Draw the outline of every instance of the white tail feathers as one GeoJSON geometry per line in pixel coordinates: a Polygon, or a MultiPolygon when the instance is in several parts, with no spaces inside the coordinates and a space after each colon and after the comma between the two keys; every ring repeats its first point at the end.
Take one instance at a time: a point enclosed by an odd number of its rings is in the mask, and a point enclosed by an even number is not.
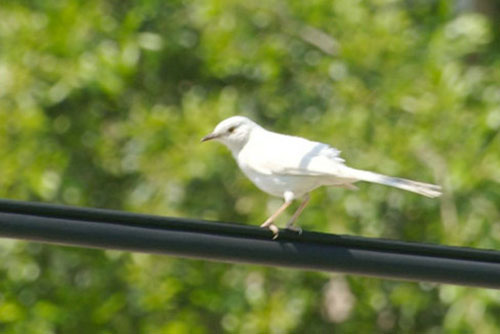
{"type": "Polygon", "coordinates": [[[401,178],[393,177],[388,176],[368,171],[361,170],[351,169],[352,175],[355,178],[359,180],[386,185],[394,187],[419,194],[431,198],[438,197],[442,194],[440,186],[401,178]]]}

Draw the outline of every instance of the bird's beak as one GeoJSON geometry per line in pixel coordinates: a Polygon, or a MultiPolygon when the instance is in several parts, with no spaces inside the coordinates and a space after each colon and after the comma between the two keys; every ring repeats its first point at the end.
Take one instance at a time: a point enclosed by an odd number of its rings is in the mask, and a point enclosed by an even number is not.
{"type": "Polygon", "coordinates": [[[214,139],[218,137],[219,136],[214,133],[212,133],[202,138],[201,141],[202,142],[208,141],[214,139]]]}

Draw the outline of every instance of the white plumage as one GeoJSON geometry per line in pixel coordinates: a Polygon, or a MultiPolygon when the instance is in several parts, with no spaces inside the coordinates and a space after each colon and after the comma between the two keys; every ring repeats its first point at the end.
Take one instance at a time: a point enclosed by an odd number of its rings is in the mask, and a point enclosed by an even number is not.
{"type": "Polygon", "coordinates": [[[299,137],[286,135],[268,131],[246,117],[234,116],[219,123],[211,134],[203,138],[202,141],[214,139],[223,143],[230,149],[238,165],[248,178],[260,189],[272,195],[284,198],[285,203],[260,226],[271,228],[276,238],[279,230],[273,223],[274,219],[281,213],[297,198],[304,197],[303,202],[287,224],[287,228],[292,228],[293,224],[305,207],[309,199],[308,193],[320,186],[334,186],[355,189],[354,183],[358,181],[366,181],[390,186],[409,191],[429,197],[436,197],[441,195],[441,188],[436,185],[383,175],[368,171],[360,170],[346,166],[340,155],[340,151],[326,144],[312,141],[299,137]]]}

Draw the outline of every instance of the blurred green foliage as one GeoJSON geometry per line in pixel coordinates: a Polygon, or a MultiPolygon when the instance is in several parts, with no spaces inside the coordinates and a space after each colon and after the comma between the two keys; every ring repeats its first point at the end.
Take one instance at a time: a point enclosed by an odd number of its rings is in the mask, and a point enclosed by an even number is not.
{"type": "MultiPolygon", "coordinates": [[[[441,200],[431,200],[409,193],[375,185],[364,185],[356,192],[340,189],[319,189],[299,222],[304,228],[318,231],[500,249],[500,157],[499,152],[500,106],[500,33],[494,0],[485,15],[458,6],[475,1],[419,0],[249,1],[239,0],[47,1],[4,0],[0,7],[0,197],[229,221],[258,225],[281,202],[258,191],[237,169],[228,151],[219,145],[198,143],[223,118],[237,114],[247,115],[270,129],[326,142],[340,149],[351,166],[444,185],[445,193],[441,200]]],[[[89,250],[4,240],[0,240],[0,332],[5,334],[32,333],[332,333],[499,333],[500,293],[492,290],[387,281],[378,279],[199,261],[121,252],[89,250]]]]}

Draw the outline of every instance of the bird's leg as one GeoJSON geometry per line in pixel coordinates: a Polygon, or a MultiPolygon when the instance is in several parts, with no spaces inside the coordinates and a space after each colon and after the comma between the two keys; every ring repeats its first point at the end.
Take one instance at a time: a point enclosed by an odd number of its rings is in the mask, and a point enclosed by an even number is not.
{"type": "Polygon", "coordinates": [[[293,202],[291,201],[285,201],[282,206],[267,219],[261,226],[262,227],[267,227],[272,224],[273,221],[293,202]]]}
{"type": "Polygon", "coordinates": [[[262,225],[261,223],[261,227],[268,228],[273,232],[273,239],[276,239],[278,235],[279,231],[278,227],[274,224],[273,225],[273,221],[287,208],[289,207],[292,202],[293,201],[285,201],[281,207],[268,218],[266,220],[262,225]]]}
{"type": "Polygon", "coordinates": [[[294,226],[294,224],[297,219],[303,211],[307,205],[310,199],[310,195],[306,194],[303,201],[301,203],[298,208],[293,215],[286,225],[286,228],[289,229],[297,231],[299,234],[302,233],[302,229],[298,226],[294,226]]]}

